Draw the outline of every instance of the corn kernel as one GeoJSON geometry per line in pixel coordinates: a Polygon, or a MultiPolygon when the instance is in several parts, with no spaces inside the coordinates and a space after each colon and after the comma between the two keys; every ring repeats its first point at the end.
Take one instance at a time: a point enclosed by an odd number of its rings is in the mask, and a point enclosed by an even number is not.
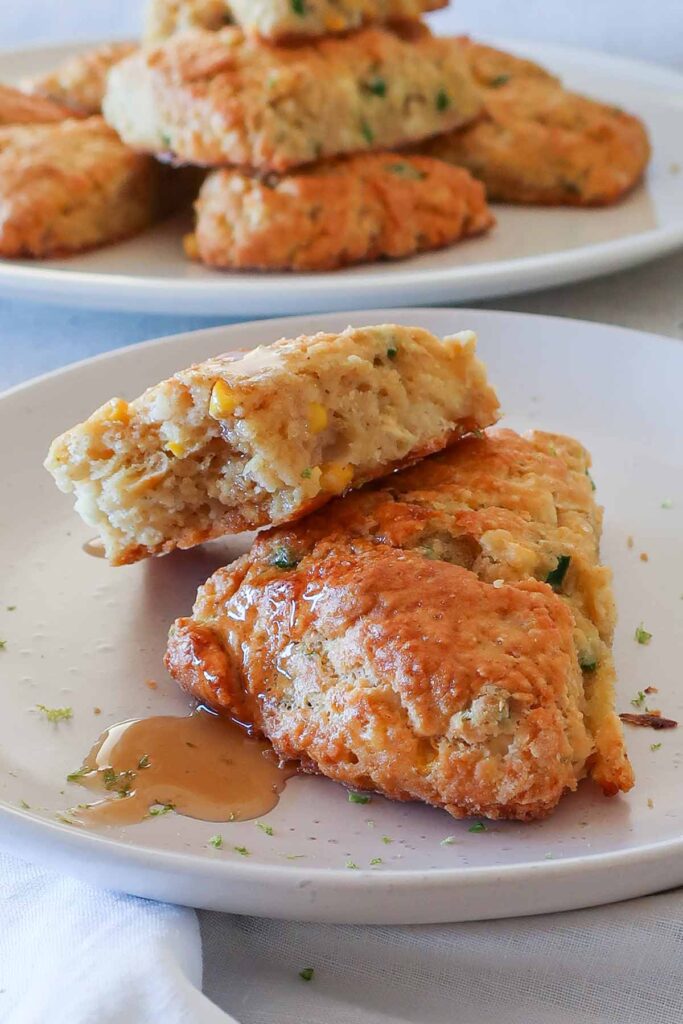
{"type": "Polygon", "coordinates": [[[128,403],[124,400],[119,398],[115,398],[110,400],[97,410],[93,417],[108,422],[117,422],[126,423],[130,419],[130,415],[128,403]]]}
{"type": "Polygon", "coordinates": [[[234,411],[238,403],[237,397],[226,382],[219,380],[214,385],[211,394],[209,406],[209,414],[215,419],[221,419],[230,416],[234,411]]]}
{"type": "Polygon", "coordinates": [[[324,20],[325,27],[328,32],[334,32],[343,30],[346,26],[344,18],[339,15],[328,15],[324,20]]]}
{"type": "Polygon", "coordinates": [[[199,249],[196,234],[192,233],[188,233],[184,235],[182,242],[185,254],[189,260],[199,260],[199,249]]]}
{"type": "Polygon", "coordinates": [[[353,476],[353,466],[350,464],[332,463],[323,464],[321,468],[320,485],[323,490],[335,494],[340,494],[348,487],[352,480],[353,476]]]}
{"type": "Polygon", "coordinates": [[[177,458],[181,458],[185,453],[185,447],[181,444],[177,442],[169,441],[165,445],[165,449],[170,453],[177,458]]]}
{"type": "Polygon", "coordinates": [[[308,428],[311,433],[316,434],[322,432],[328,426],[328,414],[326,408],[318,402],[310,402],[308,408],[308,428]]]}

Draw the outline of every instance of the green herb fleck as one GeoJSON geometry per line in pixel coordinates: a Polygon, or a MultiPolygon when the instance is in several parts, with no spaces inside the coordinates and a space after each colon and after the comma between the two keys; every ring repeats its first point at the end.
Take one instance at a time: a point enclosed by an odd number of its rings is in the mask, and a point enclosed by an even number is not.
{"type": "Polygon", "coordinates": [[[645,701],[646,697],[644,691],[638,691],[637,697],[631,700],[631,705],[635,707],[642,707],[645,701]]]}
{"type": "Polygon", "coordinates": [[[8,605],[7,607],[6,605],[6,610],[10,612],[15,611],[17,606],[15,605],[8,605]]]}
{"type": "Polygon", "coordinates": [[[305,859],[305,855],[300,854],[296,855],[294,854],[290,854],[288,855],[284,855],[286,859],[290,860],[305,859]]]}
{"type": "Polygon", "coordinates": [[[70,720],[73,716],[73,711],[71,707],[49,708],[43,704],[37,704],[36,708],[44,714],[49,722],[56,723],[70,720]]]}
{"type": "Polygon", "coordinates": [[[365,140],[369,145],[373,143],[375,138],[374,133],[372,129],[365,119],[362,119],[360,123],[360,130],[362,135],[365,140]]]}
{"type": "Polygon", "coordinates": [[[271,564],[276,567],[283,570],[287,570],[295,568],[298,564],[298,559],[286,548],[282,547],[275,550],[275,552],[271,560],[271,564]]]}
{"type": "Polygon", "coordinates": [[[644,629],[642,622],[636,629],[635,632],[634,637],[637,642],[642,645],[648,645],[653,637],[651,633],[644,629]]]}
{"type": "Polygon", "coordinates": [[[92,770],[89,767],[84,765],[84,766],[66,776],[66,780],[69,782],[77,781],[92,770]]]}
{"type": "Polygon", "coordinates": [[[657,742],[659,743],[654,743],[650,745],[650,751],[655,752],[661,748],[662,744],[661,742],[657,742]]]}
{"type": "Polygon", "coordinates": [[[661,502],[661,508],[664,509],[670,509],[673,507],[673,503],[672,499],[668,498],[670,499],[666,499],[661,502]]]}
{"type": "Polygon", "coordinates": [[[165,804],[158,804],[150,807],[148,813],[149,816],[161,816],[175,810],[175,805],[171,803],[165,804]]]}
{"type": "Polygon", "coordinates": [[[356,870],[358,869],[358,865],[354,862],[352,860],[348,860],[345,865],[346,869],[356,870]]]}
{"type": "Polygon", "coordinates": [[[398,348],[394,346],[390,346],[387,350],[387,357],[392,360],[396,359],[398,354],[398,348]]]}
{"type": "Polygon", "coordinates": [[[447,846],[452,845],[457,841],[454,835],[449,835],[439,842],[441,846],[447,846]]]}
{"type": "Polygon", "coordinates": [[[473,824],[468,828],[468,832],[473,833],[482,833],[487,831],[486,825],[482,822],[478,822],[473,824]]]}
{"type": "Polygon", "coordinates": [[[235,852],[242,856],[250,856],[250,851],[246,847],[242,846],[234,846],[233,848],[235,852]]]}
{"type": "Polygon", "coordinates": [[[0,640],[0,650],[2,650],[6,649],[7,645],[7,641],[5,640],[0,640]]]}
{"type": "Polygon", "coordinates": [[[442,88],[437,93],[435,101],[435,104],[437,111],[442,112],[446,111],[451,105],[451,101],[447,92],[442,88]]]}
{"type": "Polygon", "coordinates": [[[591,490],[594,491],[596,490],[596,486],[592,477],[588,469],[585,470],[585,475],[586,475],[589,481],[591,486],[591,490]]]}
{"type": "Polygon", "coordinates": [[[19,806],[23,809],[30,809],[30,805],[23,799],[22,798],[19,802],[19,806]]]}
{"type": "Polygon", "coordinates": [[[545,582],[549,584],[556,591],[560,589],[565,577],[571,560],[570,556],[564,555],[560,555],[558,559],[556,567],[547,576],[545,582]]]}
{"type": "Polygon", "coordinates": [[[273,827],[267,824],[257,821],[255,826],[265,834],[272,837],[274,835],[274,831],[273,827]]]}
{"type": "Polygon", "coordinates": [[[302,969],[299,973],[299,977],[305,982],[309,982],[313,979],[314,973],[314,968],[310,967],[307,967],[302,969]]]}
{"type": "Polygon", "coordinates": [[[499,88],[506,84],[510,80],[511,76],[508,74],[501,74],[496,76],[490,80],[489,85],[492,88],[499,88]]]}
{"type": "Polygon", "coordinates": [[[579,663],[580,667],[583,672],[593,672],[597,667],[597,661],[589,655],[581,655],[579,658],[579,663]]]}
{"type": "Polygon", "coordinates": [[[375,857],[370,860],[370,865],[373,866],[379,865],[383,863],[381,857],[375,857]]]}
{"type": "Polygon", "coordinates": [[[290,5],[293,12],[297,15],[301,17],[305,16],[306,10],[304,0],[290,0],[290,5]]]}
{"type": "Polygon", "coordinates": [[[311,467],[307,467],[302,471],[301,476],[302,478],[306,479],[310,479],[312,475],[312,471],[311,467]]]}
{"type": "Polygon", "coordinates": [[[381,837],[381,841],[386,845],[392,844],[394,840],[390,837],[385,835],[381,837]]]}
{"type": "Polygon", "coordinates": [[[223,838],[221,834],[216,834],[211,836],[208,843],[216,849],[221,849],[223,845],[223,838]]]}
{"type": "Polygon", "coordinates": [[[426,174],[410,164],[401,162],[401,163],[386,164],[386,169],[397,176],[412,180],[425,180],[426,174]]]}
{"type": "Polygon", "coordinates": [[[150,763],[150,758],[148,754],[144,754],[138,761],[138,769],[143,769],[149,767],[150,763]]]}
{"type": "Polygon", "coordinates": [[[348,802],[356,804],[360,804],[364,805],[371,802],[371,796],[363,793],[349,792],[348,795],[348,802]]]}
{"type": "Polygon", "coordinates": [[[387,88],[385,80],[379,77],[376,77],[366,82],[362,83],[363,88],[370,93],[378,97],[384,97],[386,94],[387,88]]]}

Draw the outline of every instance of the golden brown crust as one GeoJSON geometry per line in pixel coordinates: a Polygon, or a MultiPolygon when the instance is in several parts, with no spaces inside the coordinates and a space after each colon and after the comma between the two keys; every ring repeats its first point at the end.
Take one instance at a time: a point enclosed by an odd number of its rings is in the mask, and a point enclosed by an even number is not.
{"type": "Polygon", "coordinates": [[[614,203],[634,187],[641,178],[650,157],[650,147],[644,123],[620,109],[565,90],[559,81],[534,64],[465,40],[464,47],[476,80],[481,88],[486,112],[478,121],[426,144],[420,151],[467,168],[486,185],[488,198],[495,201],[550,205],[591,206],[614,203]]]}
{"type": "Polygon", "coordinates": [[[483,186],[463,170],[426,157],[406,157],[390,153],[356,155],[262,182],[235,170],[217,170],[206,179],[196,205],[197,219],[195,233],[186,243],[187,251],[207,264],[223,268],[304,271],[333,269],[344,265],[383,258],[400,258],[443,246],[488,230],[495,221],[486,203],[483,186]]]}
{"type": "Polygon", "coordinates": [[[108,71],[116,63],[136,50],[137,44],[130,42],[116,42],[105,44],[81,53],[65,61],[51,72],[25,81],[22,85],[25,91],[59,103],[72,111],[70,116],[79,115],[86,116],[100,113],[108,71]]]}
{"type": "Polygon", "coordinates": [[[125,147],[114,132],[98,117],[81,120],[67,119],[56,124],[20,126],[0,129],[0,201],[3,213],[0,226],[0,255],[4,257],[46,257],[82,251],[132,235],[151,223],[157,209],[157,168],[154,161],[125,147]]]}
{"type": "Polygon", "coordinates": [[[51,101],[38,96],[31,96],[14,88],[0,84],[0,126],[6,126],[26,124],[41,124],[58,122],[73,115],[68,109],[51,101]]]}
{"type": "Polygon", "coordinates": [[[257,726],[282,755],[354,787],[375,789],[395,799],[420,799],[446,808],[454,815],[474,814],[525,819],[543,816],[588,771],[609,795],[631,787],[633,779],[613,705],[613,670],[609,648],[614,612],[605,569],[596,563],[600,521],[586,474],[588,455],[575,441],[537,433],[527,440],[504,430],[480,439],[467,439],[401,473],[330,504],[325,511],[259,536],[250,554],[215,574],[200,591],[192,618],[179,621],[170,633],[168,663],[172,675],[194,696],[257,726]],[[563,558],[570,558],[559,580],[556,572],[563,558]],[[556,592],[544,581],[555,578],[556,592]],[[215,670],[222,652],[224,669],[215,670]]]}
{"type": "Polygon", "coordinates": [[[229,164],[265,172],[280,171],[344,153],[392,148],[460,126],[475,117],[482,106],[457,42],[433,37],[419,27],[402,34],[370,27],[350,36],[317,40],[300,47],[273,47],[249,38],[236,28],[225,28],[218,32],[192,31],[173,37],[160,46],[134,54],[111,70],[103,106],[106,117],[127,143],[141,150],[170,153],[179,161],[211,166],[229,164]]]}

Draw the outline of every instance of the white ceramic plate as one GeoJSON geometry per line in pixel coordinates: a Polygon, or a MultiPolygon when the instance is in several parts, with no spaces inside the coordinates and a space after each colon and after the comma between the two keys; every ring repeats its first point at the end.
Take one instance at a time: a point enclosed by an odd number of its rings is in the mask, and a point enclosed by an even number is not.
{"type": "MultiPolygon", "coordinates": [[[[601,54],[504,40],[499,45],[541,61],[563,76],[569,86],[629,109],[644,118],[653,138],[654,158],[645,183],[614,208],[584,211],[497,206],[498,227],[488,236],[405,261],[370,265],[324,274],[235,274],[213,271],[187,261],[182,254],[180,237],[191,225],[181,217],[165,223],[135,239],[82,256],[45,262],[0,261],[0,292],[78,306],[230,316],[260,316],[376,306],[453,303],[531,290],[578,280],[641,263],[683,244],[683,172],[675,170],[683,162],[680,143],[683,120],[683,76],[671,70],[601,54]]],[[[2,54],[0,76],[7,81],[48,69],[78,47],[54,47],[2,54]]]]}
{"type": "Polygon", "coordinates": [[[607,801],[589,782],[563,801],[554,817],[537,824],[498,823],[479,835],[437,810],[374,798],[368,806],[350,804],[345,789],[324,779],[294,778],[268,820],[275,834],[268,837],[250,822],[221,825],[225,849],[206,847],[217,826],[173,815],[97,834],[61,824],[55,816],[79,801],[83,790],[64,781],[103,727],[125,719],[156,713],[185,713],[189,705],[166,676],[161,664],[168,624],[191,607],[195,589],[221,561],[243,550],[243,538],[115,570],[80,551],[93,532],[82,525],[41,466],[49,440],[113,394],[130,396],[186,363],[232,348],[271,341],[282,334],[399,319],[443,334],[471,327],[479,332],[480,350],[509,415],[505,422],[519,429],[537,427],[576,435],[592,449],[599,497],[606,506],[604,557],[614,568],[620,619],[616,641],[620,709],[650,683],[660,688],[656,701],[668,717],[683,718],[680,666],[683,637],[683,437],[678,410],[683,372],[683,345],[659,337],[569,320],[482,311],[421,309],[338,314],[210,329],[116,351],[23,385],[0,398],[1,476],[4,488],[0,509],[0,637],[8,642],[0,654],[0,808],[2,844],[21,855],[103,885],[162,899],[231,911],[323,921],[418,922],[527,914],[607,902],[683,883],[683,806],[679,793],[683,731],[626,730],[639,783],[629,796],[607,801]],[[53,726],[33,710],[36,704],[74,707],[73,721],[53,726]],[[654,635],[649,647],[636,644],[633,632],[641,620],[654,635]],[[150,677],[160,682],[155,692],[142,685],[150,677]],[[247,846],[250,857],[238,856],[232,847],[247,846]]]}

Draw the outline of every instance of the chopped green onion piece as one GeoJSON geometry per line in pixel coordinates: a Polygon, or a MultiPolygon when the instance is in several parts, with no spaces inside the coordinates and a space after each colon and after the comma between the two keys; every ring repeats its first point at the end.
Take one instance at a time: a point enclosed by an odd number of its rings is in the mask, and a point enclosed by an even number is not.
{"type": "Polygon", "coordinates": [[[214,848],[218,849],[222,848],[223,844],[223,838],[221,834],[217,834],[210,837],[209,842],[214,848]]]}
{"type": "Polygon", "coordinates": [[[639,644],[644,645],[648,645],[652,637],[651,633],[644,629],[642,622],[636,629],[634,635],[635,639],[639,644]]]}
{"type": "Polygon", "coordinates": [[[452,103],[448,94],[444,89],[440,89],[436,96],[435,103],[437,111],[443,112],[449,108],[452,103]]]}
{"type": "Polygon", "coordinates": [[[283,547],[277,549],[271,559],[271,564],[276,567],[283,570],[287,570],[295,568],[298,564],[298,559],[287,549],[283,547]]]}
{"type": "Polygon", "coordinates": [[[645,694],[643,691],[639,691],[637,697],[631,700],[631,705],[635,707],[640,707],[644,704],[645,700],[645,694]]]}
{"type": "Polygon", "coordinates": [[[61,721],[69,721],[73,716],[73,711],[71,707],[51,708],[46,707],[44,704],[37,704],[36,708],[44,714],[49,722],[57,723],[61,721]]]}
{"type": "Polygon", "coordinates": [[[311,467],[308,467],[303,470],[301,474],[302,478],[306,479],[310,479],[312,475],[312,471],[311,467]]]}
{"type": "Polygon", "coordinates": [[[592,477],[588,469],[585,470],[585,475],[586,475],[590,483],[592,491],[596,491],[596,486],[592,477]]]}
{"type": "Polygon", "coordinates": [[[363,83],[363,87],[372,94],[378,97],[385,97],[387,89],[386,83],[382,78],[376,77],[368,81],[363,83]]]}
{"type": "Polygon", "coordinates": [[[508,74],[502,74],[495,76],[489,83],[490,88],[498,88],[506,84],[510,80],[511,76],[508,74]]]}
{"type": "Polygon", "coordinates": [[[349,792],[348,795],[348,802],[365,805],[371,802],[371,796],[363,793],[349,792]]]}
{"type": "Polygon", "coordinates": [[[354,870],[358,869],[358,865],[352,861],[350,860],[346,862],[345,867],[348,869],[354,869],[354,870]]]}
{"type": "Polygon", "coordinates": [[[473,833],[482,833],[487,831],[486,825],[482,822],[477,822],[472,825],[468,828],[468,832],[473,833]]]}
{"type": "Polygon", "coordinates": [[[143,769],[149,767],[150,763],[150,758],[148,754],[144,754],[138,761],[138,768],[143,769]]]}
{"type": "Polygon", "coordinates": [[[556,567],[547,576],[545,582],[552,586],[553,589],[557,591],[561,587],[567,572],[571,560],[570,556],[564,555],[560,555],[558,559],[556,567]]]}
{"type": "Polygon", "coordinates": [[[375,137],[373,131],[365,119],[362,119],[360,123],[360,130],[365,140],[369,145],[373,143],[375,137]]]}
{"type": "Polygon", "coordinates": [[[314,968],[310,967],[306,967],[299,972],[299,977],[304,981],[309,982],[313,979],[314,973],[314,968]]]}
{"type": "Polygon", "coordinates": [[[371,866],[375,866],[381,864],[382,864],[382,858],[380,857],[375,857],[370,860],[370,864],[371,866]]]}
{"type": "Polygon", "coordinates": [[[151,816],[161,816],[175,810],[175,805],[171,803],[166,804],[158,804],[150,807],[148,813],[151,816]]]}
{"type": "Polygon", "coordinates": [[[306,10],[304,0],[290,0],[290,5],[293,12],[299,16],[303,17],[306,13],[306,10]]]}
{"type": "Polygon", "coordinates": [[[650,749],[653,753],[654,752],[660,749],[663,743],[659,742],[658,743],[654,743],[650,745],[650,749]]]}
{"type": "Polygon", "coordinates": [[[390,837],[385,835],[381,837],[381,841],[386,845],[392,844],[394,840],[390,837]]]}
{"type": "Polygon", "coordinates": [[[82,767],[66,776],[66,780],[69,782],[77,781],[92,770],[89,767],[84,765],[82,767]]]}
{"type": "Polygon", "coordinates": [[[396,358],[398,354],[398,348],[394,346],[390,346],[387,350],[387,357],[392,360],[396,358]]]}
{"type": "Polygon", "coordinates": [[[236,852],[242,856],[250,856],[250,851],[246,847],[242,846],[234,846],[233,848],[235,852],[236,852]]]}
{"type": "Polygon", "coordinates": [[[267,824],[257,821],[255,826],[260,829],[264,833],[269,836],[274,836],[274,831],[273,827],[267,824]]]}
{"type": "Polygon", "coordinates": [[[453,845],[456,841],[456,837],[451,835],[446,837],[440,841],[440,845],[444,846],[453,845]]]}

